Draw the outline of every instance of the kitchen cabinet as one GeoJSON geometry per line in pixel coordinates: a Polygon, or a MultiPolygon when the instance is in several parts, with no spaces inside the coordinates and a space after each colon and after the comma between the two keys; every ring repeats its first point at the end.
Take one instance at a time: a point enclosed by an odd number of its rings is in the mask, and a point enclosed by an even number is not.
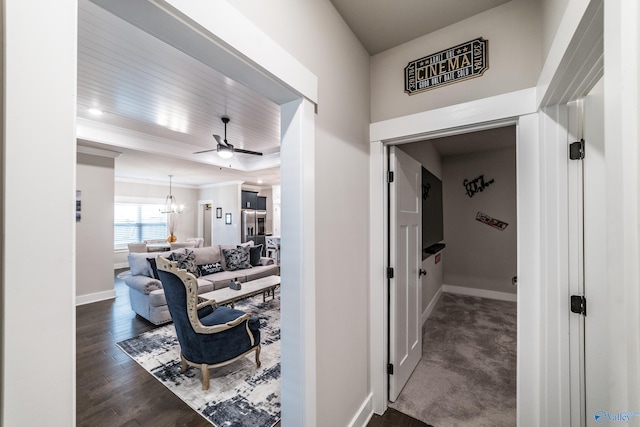
{"type": "Polygon", "coordinates": [[[242,190],[241,197],[241,209],[257,209],[258,201],[258,193],[250,191],[242,190]]]}
{"type": "Polygon", "coordinates": [[[266,210],[267,208],[267,197],[263,196],[258,196],[257,199],[257,210],[266,210]]]}

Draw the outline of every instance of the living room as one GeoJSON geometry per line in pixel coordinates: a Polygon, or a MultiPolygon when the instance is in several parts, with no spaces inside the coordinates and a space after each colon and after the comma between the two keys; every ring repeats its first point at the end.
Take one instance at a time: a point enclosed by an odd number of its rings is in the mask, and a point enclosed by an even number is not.
{"type": "MultiPolygon", "coordinates": [[[[174,233],[179,242],[194,237],[204,237],[203,208],[210,204],[214,211],[210,218],[211,224],[209,245],[226,245],[240,243],[241,200],[241,190],[252,190],[268,198],[266,233],[273,234],[273,194],[279,192],[279,171],[277,167],[256,171],[240,171],[216,168],[148,153],[140,153],[122,149],[119,155],[117,146],[107,149],[79,144],[77,162],[77,177],[80,205],[79,218],[76,223],[78,285],[76,291],[77,304],[85,304],[115,297],[113,278],[114,269],[127,267],[127,246],[121,242],[114,244],[114,203],[162,206],[170,192],[184,208],[183,212],[177,215],[174,233]],[[230,214],[231,224],[226,223],[225,214],[230,214]],[[221,208],[222,216],[218,218],[215,211],[221,208]]],[[[168,237],[168,229],[163,237],[168,237]]]]}

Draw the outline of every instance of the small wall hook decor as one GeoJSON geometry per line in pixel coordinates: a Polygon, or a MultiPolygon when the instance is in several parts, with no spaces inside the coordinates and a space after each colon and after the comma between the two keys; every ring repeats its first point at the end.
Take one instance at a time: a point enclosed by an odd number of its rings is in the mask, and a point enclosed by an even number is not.
{"type": "Polygon", "coordinates": [[[479,192],[481,192],[495,182],[494,179],[488,180],[490,181],[485,182],[484,175],[481,175],[476,178],[470,181],[466,179],[462,182],[466,190],[466,194],[470,197],[472,197],[479,192]]]}

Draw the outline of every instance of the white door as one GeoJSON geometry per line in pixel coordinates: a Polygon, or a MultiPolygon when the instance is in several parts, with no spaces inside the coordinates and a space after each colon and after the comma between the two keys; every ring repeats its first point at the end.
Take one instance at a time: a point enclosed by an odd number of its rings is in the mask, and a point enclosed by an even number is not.
{"type": "Polygon", "coordinates": [[[390,220],[390,266],[393,270],[393,277],[389,279],[389,365],[389,401],[395,401],[418,363],[422,355],[421,306],[421,282],[419,273],[421,264],[421,211],[422,205],[421,196],[421,164],[396,147],[390,147],[390,170],[393,174],[393,181],[389,186],[390,220]]]}

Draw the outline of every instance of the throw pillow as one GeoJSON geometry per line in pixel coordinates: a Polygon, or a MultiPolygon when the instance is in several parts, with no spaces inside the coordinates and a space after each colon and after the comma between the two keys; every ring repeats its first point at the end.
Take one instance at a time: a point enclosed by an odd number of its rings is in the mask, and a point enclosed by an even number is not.
{"type": "Polygon", "coordinates": [[[226,270],[231,271],[252,268],[250,261],[249,247],[239,247],[236,249],[223,249],[223,253],[225,258],[226,264],[226,270]]]}
{"type": "MultiPolygon", "coordinates": [[[[261,264],[260,259],[262,254],[262,250],[263,244],[255,246],[250,246],[249,248],[250,260],[250,264],[253,266],[260,266],[261,264]]],[[[243,246],[238,246],[239,249],[243,246]]]]}
{"type": "Polygon", "coordinates": [[[200,272],[195,262],[195,254],[191,251],[187,251],[184,254],[175,252],[170,255],[169,259],[177,262],[178,269],[185,269],[196,277],[200,277],[200,272]]]}
{"type": "Polygon", "coordinates": [[[210,274],[212,274],[224,271],[222,267],[221,263],[217,262],[215,263],[210,263],[206,264],[198,265],[198,267],[202,276],[210,274]]]}
{"type": "Polygon", "coordinates": [[[131,275],[141,275],[149,277],[153,277],[153,273],[147,260],[147,257],[153,257],[153,255],[148,253],[128,253],[128,262],[130,267],[131,275]]]}
{"type": "Polygon", "coordinates": [[[147,262],[148,262],[151,268],[153,274],[153,278],[159,280],[159,277],[157,267],[156,259],[154,258],[147,258],[147,262]]]}

